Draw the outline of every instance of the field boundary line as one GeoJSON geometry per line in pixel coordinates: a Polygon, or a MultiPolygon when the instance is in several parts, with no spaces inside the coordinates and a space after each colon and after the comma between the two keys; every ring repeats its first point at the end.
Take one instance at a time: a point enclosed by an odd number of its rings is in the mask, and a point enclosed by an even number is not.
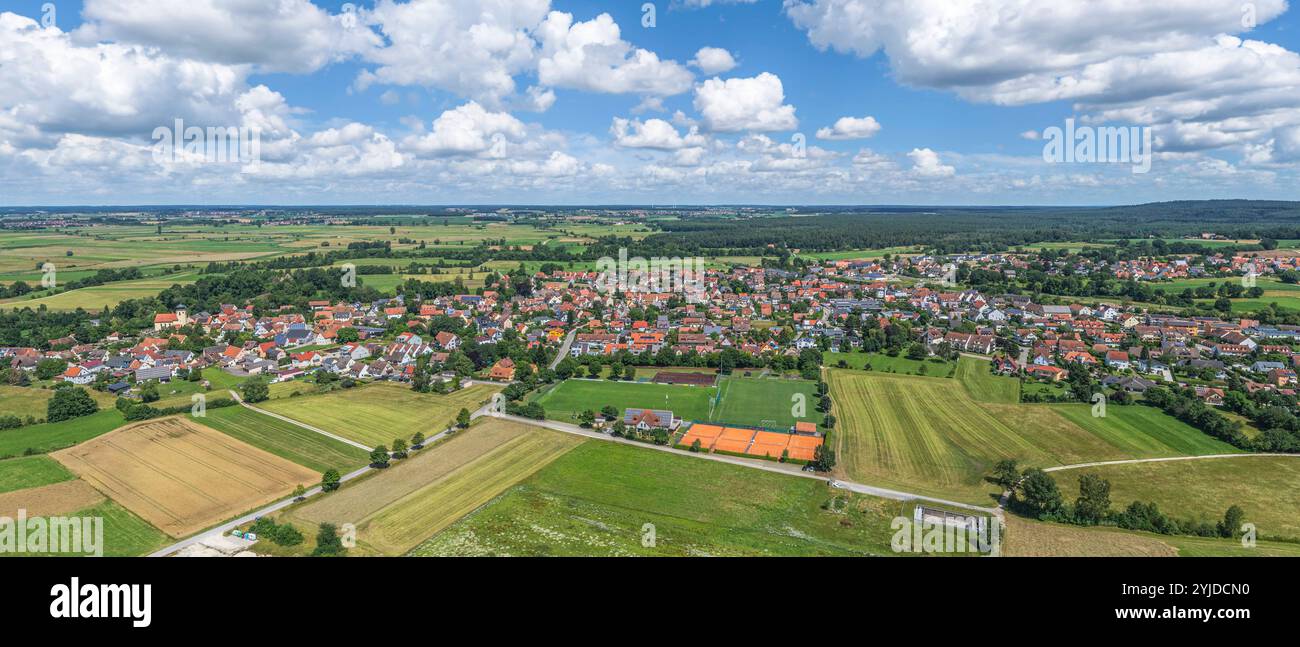
{"type": "Polygon", "coordinates": [[[1130,459],[1084,463],[1043,468],[1043,472],[1052,472],[1104,466],[1161,462],[1183,461],[1251,457],[1285,457],[1300,458],[1300,454],[1274,453],[1255,453],[1245,452],[1243,453],[1224,454],[1136,459],[1130,459]]]}
{"type": "Polygon", "coordinates": [[[232,390],[228,391],[239,405],[251,410],[283,421],[347,444],[364,450],[370,453],[374,448],[366,446],[360,443],[337,435],[316,427],[306,424],[283,415],[271,412],[251,405],[243,401],[239,394],[232,390]]]}

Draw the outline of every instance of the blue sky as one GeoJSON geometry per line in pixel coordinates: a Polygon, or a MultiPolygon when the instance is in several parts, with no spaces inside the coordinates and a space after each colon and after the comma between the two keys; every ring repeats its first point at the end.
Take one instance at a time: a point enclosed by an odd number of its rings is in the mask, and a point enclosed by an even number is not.
{"type": "Polygon", "coordinates": [[[653,28],[642,27],[642,2],[515,0],[361,0],[347,23],[344,2],[295,0],[271,7],[206,0],[95,0],[56,2],[56,24],[42,27],[42,1],[10,0],[0,12],[0,43],[0,86],[15,88],[0,99],[0,204],[266,203],[675,203],[1104,204],[1196,198],[1293,198],[1300,159],[1300,62],[1296,15],[1284,0],[1186,0],[1136,3],[1119,0],[659,0],[653,28]],[[1156,144],[1150,173],[1133,173],[1131,164],[1049,164],[1040,133],[1072,116],[1084,124],[1149,129],[1156,144]],[[157,162],[152,136],[179,116],[190,125],[257,128],[261,145],[256,168],[198,160],[157,162]],[[704,47],[724,49],[735,63],[710,69],[690,63],[704,47]],[[848,131],[829,132],[843,118],[848,131]]]}

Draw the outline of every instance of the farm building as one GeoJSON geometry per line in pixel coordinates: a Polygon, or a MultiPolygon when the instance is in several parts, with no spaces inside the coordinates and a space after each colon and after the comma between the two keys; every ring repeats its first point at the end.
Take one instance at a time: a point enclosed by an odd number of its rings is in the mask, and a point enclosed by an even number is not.
{"type": "Polygon", "coordinates": [[[623,419],[624,424],[643,431],[653,429],[675,429],[678,422],[675,418],[672,411],[630,408],[625,411],[623,419]]]}

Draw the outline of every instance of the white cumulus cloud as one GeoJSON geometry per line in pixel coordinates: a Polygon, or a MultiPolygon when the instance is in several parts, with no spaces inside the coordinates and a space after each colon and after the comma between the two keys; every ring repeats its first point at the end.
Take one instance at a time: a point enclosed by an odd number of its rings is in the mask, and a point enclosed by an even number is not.
{"type": "Polygon", "coordinates": [[[816,134],[817,138],[825,140],[845,140],[870,138],[880,131],[881,126],[875,118],[870,116],[860,118],[854,117],[842,117],[835,122],[832,127],[825,127],[818,130],[816,134]]]}
{"type": "Polygon", "coordinates": [[[738,65],[729,50],[715,47],[704,47],[697,51],[695,56],[689,63],[700,70],[703,74],[710,75],[720,74],[729,71],[738,65]]]}
{"type": "Polygon", "coordinates": [[[706,130],[721,132],[792,130],[798,126],[794,106],[784,104],[785,96],[782,82],[776,75],[765,72],[755,77],[706,80],[695,88],[694,108],[701,114],[706,130]]]}

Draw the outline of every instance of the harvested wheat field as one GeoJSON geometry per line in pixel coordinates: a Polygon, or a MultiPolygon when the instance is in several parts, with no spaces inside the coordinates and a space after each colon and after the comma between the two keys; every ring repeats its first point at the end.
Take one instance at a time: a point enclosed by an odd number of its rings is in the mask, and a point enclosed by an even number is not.
{"type": "Polygon", "coordinates": [[[1027,520],[1011,515],[1006,516],[1007,531],[1003,538],[1003,555],[1010,557],[1078,556],[1095,557],[1174,557],[1179,553],[1174,547],[1153,536],[1104,528],[1091,528],[1027,520]]]}
{"type": "Polygon", "coordinates": [[[388,469],[326,496],[315,498],[292,511],[291,518],[310,526],[324,522],[338,524],[359,522],[399,499],[441,478],[515,439],[536,430],[536,428],[509,421],[491,419],[481,422],[441,443],[420,450],[404,461],[397,461],[388,469]]]}
{"type": "Polygon", "coordinates": [[[91,507],[104,500],[104,495],[83,481],[75,479],[67,481],[0,494],[0,517],[17,518],[19,510],[25,510],[25,517],[50,516],[62,515],[91,507]]]}
{"type": "Polygon", "coordinates": [[[311,486],[320,479],[316,472],[178,416],[143,422],[121,428],[87,442],[53,454],[54,458],[100,491],[172,537],[184,537],[238,514],[288,495],[299,484],[311,486]]]}
{"type": "Polygon", "coordinates": [[[404,554],[435,534],[530,476],[585,441],[582,437],[536,428],[526,435],[515,439],[465,466],[393,503],[358,525],[358,541],[386,556],[404,554]]]}

